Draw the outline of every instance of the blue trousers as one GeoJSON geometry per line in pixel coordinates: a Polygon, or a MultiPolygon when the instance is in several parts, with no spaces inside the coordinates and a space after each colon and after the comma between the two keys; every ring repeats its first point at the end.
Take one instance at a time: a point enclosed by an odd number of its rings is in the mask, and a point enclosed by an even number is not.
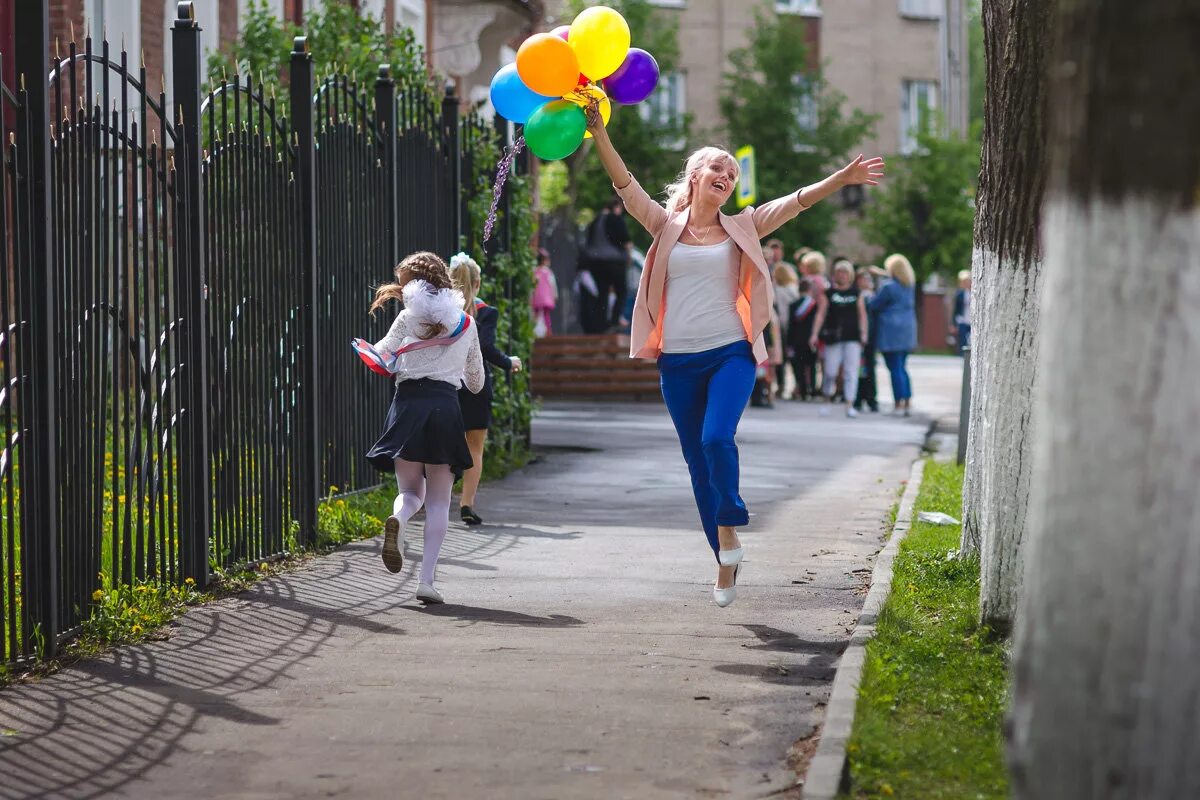
{"type": "Polygon", "coordinates": [[[906,366],[907,351],[890,351],[883,353],[884,360],[890,374],[893,388],[894,399],[897,401],[910,399],[912,395],[911,383],[906,366]]]}
{"type": "Polygon", "coordinates": [[[745,526],[749,520],[747,509],[739,493],[739,460],[735,437],[738,424],[754,388],[756,368],[750,343],[744,341],[702,353],[664,354],[658,359],[663,397],[675,427],[690,474],[695,498],[704,531],[715,556],[719,550],[717,526],[745,526]]]}

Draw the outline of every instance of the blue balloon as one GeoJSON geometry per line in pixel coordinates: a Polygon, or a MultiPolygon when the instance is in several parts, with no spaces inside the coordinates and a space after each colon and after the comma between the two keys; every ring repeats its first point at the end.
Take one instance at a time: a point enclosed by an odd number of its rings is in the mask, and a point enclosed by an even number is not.
{"type": "Polygon", "coordinates": [[[500,68],[492,79],[490,90],[490,100],[497,113],[516,124],[525,124],[533,112],[549,101],[557,99],[535,93],[524,84],[519,75],[515,64],[509,64],[500,68]]]}

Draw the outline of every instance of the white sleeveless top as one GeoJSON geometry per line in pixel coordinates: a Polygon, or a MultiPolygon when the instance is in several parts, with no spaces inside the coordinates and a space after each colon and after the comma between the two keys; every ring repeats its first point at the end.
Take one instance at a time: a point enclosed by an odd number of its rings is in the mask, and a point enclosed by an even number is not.
{"type": "Polygon", "coordinates": [[[702,246],[677,243],[672,250],[668,261],[662,353],[700,353],[748,339],[736,307],[739,252],[731,238],[717,244],[702,246]]]}

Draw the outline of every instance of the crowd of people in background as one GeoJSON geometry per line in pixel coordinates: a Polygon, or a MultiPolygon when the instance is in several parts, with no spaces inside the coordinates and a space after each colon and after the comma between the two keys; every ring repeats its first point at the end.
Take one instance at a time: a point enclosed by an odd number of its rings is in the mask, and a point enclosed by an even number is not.
{"type": "MultiPolygon", "coordinates": [[[[883,270],[874,265],[858,267],[847,258],[834,258],[831,264],[824,254],[804,247],[794,252],[794,263],[785,260],[783,243],[773,238],[762,251],[772,271],[775,287],[775,316],[766,332],[772,369],[762,371],[752,404],[769,407],[779,398],[826,403],[825,414],[834,403],[844,405],[846,415],[853,418],[865,409],[880,412],[875,368],[881,355],[888,370],[893,390],[893,414],[911,415],[912,388],[906,358],[917,346],[915,275],[909,260],[897,253],[886,258],[883,270]]],[[[969,320],[969,273],[965,295],[961,290],[956,301],[955,321],[969,320]]]]}
{"type": "MultiPolygon", "coordinates": [[[[771,238],[762,249],[771,273],[775,292],[774,314],[765,333],[770,363],[760,366],[750,404],[770,408],[780,399],[826,403],[824,414],[835,404],[843,405],[847,416],[880,411],[876,372],[881,357],[890,377],[893,397],[892,414],[911,415],[912,386],[906,359],[917,348],[916,285],[914,269],[904,255],[892,254],[883,265],[856,265],[844,257],[827,258],[823,253],[801,246],[788,261],[783,241],[771,238]]],[[[641,255],[633,246],[621,200],[614,197],[582,232],[575,289],[582,332],[591,334],[627,332],[641,267],[641,255]]],[[[537,337],[553,334],[551,319],[559,291],[545,250],[539,250],[531,308],[537,337]]],[[[969,270],[958,274],[949,334],[960,356],[971,340],[971,280],[969,270]]]]}

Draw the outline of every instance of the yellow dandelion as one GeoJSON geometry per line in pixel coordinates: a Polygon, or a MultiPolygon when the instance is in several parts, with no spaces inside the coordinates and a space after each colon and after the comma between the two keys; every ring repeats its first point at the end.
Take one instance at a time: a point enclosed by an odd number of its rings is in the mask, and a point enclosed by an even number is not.
{"type": "Polygon", "coordinates": [[[93,592],[92,597],[93,601],[98,602],[103,598],[104,594],[102,590],[98,589],[93,592]]]}
{"type": "Polygon", "coordinates": [[[143,627],[139,624],[134,624],[131,628],[131,632],[136,635],[143,631],[143,627]]]}
{"type": "Polygon", "coordinates": [[[184,582],[186,586],[191,586],[195,584],[195,580],[193,578],[189,577],[187,578],[186,578],[184,582]]]}

